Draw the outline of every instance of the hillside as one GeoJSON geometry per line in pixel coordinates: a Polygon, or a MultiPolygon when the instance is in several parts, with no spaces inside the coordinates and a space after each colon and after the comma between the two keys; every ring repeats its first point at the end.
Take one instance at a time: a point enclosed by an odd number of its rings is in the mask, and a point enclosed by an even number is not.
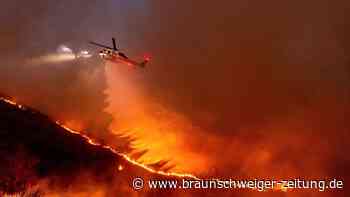
{"type": "MultiPolygon", "coordinates": [[[[162,179],[168,178],[176,178],[176,176],[169,176],[155,172],[135,162],[131,161],[124,155],[118,153],[114,150],[107,147],[95,144],[90,140],[80,134],[61,126],[57,123],[46,116],[35,110],[13,103],[10,100],[0,99],[0,157],[4,159],[0,164],[0,190],[2,193],[13,194],[36,188],[44,195],[48,193],[59,194],[60,197],[63,192],[66,196],[84,196],[88,195],[97,196],[115,196],[115,194],[144,194],[141,196],[153,195],[162,196],[165,191],[151,191],[141,190],[136,192],[131,187],[132,179],[136,177],[142,177],[162,179]]],[[[166,191],[167,195],[175,191],[166,191]]]]}

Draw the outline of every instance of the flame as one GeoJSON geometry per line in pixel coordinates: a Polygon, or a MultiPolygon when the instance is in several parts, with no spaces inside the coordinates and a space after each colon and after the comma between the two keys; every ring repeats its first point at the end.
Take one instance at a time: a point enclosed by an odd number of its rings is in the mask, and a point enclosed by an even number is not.
{"type": "MultiPolygon", "coordinates": [[[[192,174],[184,173],[167,172],[155,170],[149,167],[134,160],[127,155],[123,153],[120,153],[110,146],[106,145],[103,145],[97,142],[93,139],[88,136],[70,128],[67,126],[63,124],[58,121],[54,122],[59,126],[63,128],[67,131],[73,134],[79,135],[80,136],[84,139],[90,144],[94,146],[98,146],[108,150],[112,152],[116,155],[123,157],[126,160],[133,165],[140,167],[149,172],[161,175],[168,176],[183,178],[190,178],[198,180],[200,179],[193,175],[192,174]]],[[[1,97],[0,96],[0,100],[2,100],[9,104],[10,104],[17,107],[22,110],[26,108],[19,104],[14,101],[1,97]]],[[[120,169],[120,165],[116,168],[120,169]]]]}
{"type": "Polygon", "coordinates": [[[182,178],[186,177],[187,178],[191,178],[199,180],[200,179],[191,174],[185,173],[166,172],[162,171],[155,170],[147,166],[132,159],[127,155],[123,153],[120,153],[110,146],[106,145],[102,145],[86,135],[72,129],[62,124],[58,121],[56,121],[56,124],[63,128],[71,133],[79,135],[86,140],[89,144],[107,149],[115,154],[120,156],[122,157],[130,163],[134,165],[142,168],[149,172],[154,173],[161,175],[178,177],[182,178]]]}
{"type": "Polygon", "coordinates": [[[121,165],[119,165],[118,168],[119,171],[121,171],[125,168],[121,165]]]}
{"type": "MultiPolygon", "coordinates": [[[[88,142],[90,144],[94,146],[98,146],[107,149],[116,155],[120,156],[130,163],[131,164],[141,168],[149,172],[165,176],[168,176],[180,178],[189,178],[197,180],[201,180],[198,177],[192,174],[187,173],[167,172],[159,170],[156,170],[144,164],[138,162],[127,155],[128,154],[121,153],[116,150],[110,146],[106,145],[103,145],[97,142],[93,139],[86,135],[78,131],[72,129],[58,121],[54,122],[62,128],[71,133],[74,134],[78,135],[88,142]]],[[[17,103],[15,101],[0,97],[0,101],[1,100],[18,108],[22,110],[26,109],[24,106],[17,103]]],[[[264,190],[267,191],[279,191],[286,192],[288,191],[286,186],[282,184],[272,190],[264,190]]],[[[116,167],[118,171],[121,171],[125,168],[121,165],[119,165],[116,167]]],[[[214,180],[219,180],[221,179],[215,178],[211,179],[214,180]]]]}
{"type": "Polygon", "coordinates": [[[154,97],[144,92],[139,86],[135,86],[138,82],[140,76],[135,72],[128,69],[128,67],[106,64],[105,71],[108,89],[106,91],[108,98],[108,105],[105,111],[112,115],[114,120],[109,127],[116,135],[124,136],[128,136],[134,139],[131,144],[131,147],[136,150],[147,150],[141,154],[136,153],[138,157],[134,157],[133,151],[128,155],[132,158],[135,159],[140,163],[150,166],[158,162],[162,162],[161,170],[182,173],[195,173],[206,174],[211,168],[214,162],[210,161],[202,148],[202,143],[199,138],[194,138],[191,133],[203,133],[200,128],[193,124],[193,122],[183,114],[178,112],[169,106],[157,101],[154,97]],[[192,146],[197,146],[196,150],[192,150],[192,146]],[[194,139],[189,142],[189,138],[194,139]]]}
{"type": "Polygon", "coordinates": [[[276,188],[274,190],[285,192],[289,191],[288,190],[287,184],[284,183],[280,185],[276,188]]]}
{"type": "Polygon", "coordinates": [[[14,101],[1,97],[0,98],[0,99],[9,104],[16,106],[20,109],[26,109],[21,105],[19,104],[14,101]]]}

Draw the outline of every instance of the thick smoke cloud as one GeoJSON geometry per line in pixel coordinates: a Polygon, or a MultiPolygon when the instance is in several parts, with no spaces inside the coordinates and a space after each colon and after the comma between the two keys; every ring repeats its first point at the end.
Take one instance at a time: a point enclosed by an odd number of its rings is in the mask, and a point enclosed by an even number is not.
{"type": "MultiPolygon", "coordinates": [[[[252,1],[227,1],[216,3],[209,1],[153,1],[149,16],[138,21],[141,33],[145,38],[144,45],[155,57],[145,76],[146,80],[143,95],[133,96],[152,112],[142,115],[147,109],[140,110],[130,119],[137,121],[133,125],[137,128],[145,120],[144,127],[150,127],[149,131],[139,131],[147,140],[141,141],[147,146],[158,133],[165,138],[164,131],[175,135],[173,144],[181,144],[176,148],[156,148],[153,156],[166,150],[173,157],[184,157],[182,166],[191,165],[191,161],[184,158],[194,158],[172,153],[177,153],[180,147],[186,153],[190,152],[202,155],[217,169],[206,169],[207,165],[193,167],[193,171],[222,171],[218,174],[227,174],[252,175],[264,175],[264,169],[272,175],[281,164],[294,175],[307,175],[306,171],[300,171],[299,166],[308,166],[307,169],[315,168],[319,176],[329,173],[329,169],[334,167],[331,160],[336,158],[339,163],[346,163],[346,157],[339,151],[347,146],[343,139],[348,138],[346,118],[350,108],[347,102],[349,96],[348,41],[345,35],[349,30],[345,27],[348,16],[345,9],[350,6],[344,1],[330,3],[326,1],[292,2],[282,2],[276,1],[264,2],[252,1]],[[315,159],[301,159],[308,156],[302,152],[313,144],[308,154],[317,155],[315,159]],[[263,163],[255,163],[254,158],[264,157],[263,163]],[[175,114],[185,115],[185,120],[179,120],[175,114]],[[159,129],[154,127],[150,122],[158,122],[159,129]],[[232,159],[222,158],[223,154],[231,155],[232,159]],[[164,113],[173,115],[164,120],[164,113]],[[149,106],[156,102],[159,107],[149,106]],[[295,160],[304,160],[296,165],[295,160]]],[[[124,88],[111,86],[115,93],[124,88]]]]}

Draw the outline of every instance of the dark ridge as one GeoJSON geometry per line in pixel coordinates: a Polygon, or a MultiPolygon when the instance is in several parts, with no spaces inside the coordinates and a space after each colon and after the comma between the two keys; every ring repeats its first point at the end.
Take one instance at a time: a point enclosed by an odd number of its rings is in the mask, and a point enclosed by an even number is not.
{"type": "MultiPolygon", "coordinates": [[[[25,191],[29,188],[38,184],[43,180],[47,181],[50,189],[56,191],[79,188],[81,191],[82,185],[91,187],[92,183],[108,188],[108,192],[117,193],[127,193],[134,192],[131,187],[131,181],[133,177],[149,177],[165,179],[165,176],[150,172],[139,166],[132,164],[119,155],[101,146],[96,146],[87,142],[87,140],[78,134],[71,133],[57,124],[48,117],[35,110],[28,107],[19,107],[6,102],[0,99],[0,158],[2,158],[2,162],[0,162],[0,194],[5,193],[12,194],[25,191]],[[118,170],[119,165],[123,165],[123,170],[118,170]]],[[[156,195],[173,193],[175,191],[140,191],[147,195],[156,195]]]]}
{"type": "MultiPolygon", "coordinates": [[[[27,107],[20,109],[16,106],[10,104],[0,100],[0,152],[1,156],[6,162],[1,162],[2,175],[6,176],[6,168],[25,166],[26,170],[31,170],[33,180],[24,180],[24,185],[31,184],[38,179],[54,176],[61,177],[70,177],[72,181],[84,171],[86,171],[99,178],[99,169],[103,169],[107,172],[123,159],[104,148],[91,145],[83,139],[80,135],[70,133],[55,123],[47,116],[27,107]],[[11,166],[14,162],[16,166],[11,166]]],[[[9,190],[9,192],[14,192],[23,188],[23,185],[19,185],[16,189],[16,183],[12,183],[10,188],[3,188],[3,184],[8,185],[1,180],[0,185],[2,190],[9,190]]],[[[9,179],[21,179],[23,175],[19,177],[14,177],[9,179]]],[[[19,170],[22,169],[12,169],[7,172],[19,170]]],[[[16,172],[13,174],[20,174],[23,172],[16,172]]],[[[6,177],[1,177],[2,180],[6,180],[6,177]]]]}

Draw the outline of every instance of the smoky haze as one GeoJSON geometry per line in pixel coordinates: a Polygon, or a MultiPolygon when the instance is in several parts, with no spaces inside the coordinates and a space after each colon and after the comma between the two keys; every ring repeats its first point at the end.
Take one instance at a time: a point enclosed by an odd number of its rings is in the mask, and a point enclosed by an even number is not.
{"type": "MultiPolygon", "coordinates": [[[[216,160],[212,166],[219,171],[231,171],[227,174],[264,175],[312,175],[306,170],[300,170],[302,165],[306,169],[315,169],[315,176],[335,173],[334,165],[344,165],[347,160],[341,149],[348,146],[345,139],[349,139],[347,132],[349,128],[346,118],[349,112],[349,84],[350,80],[349,63],[350,40],[346,36],[349,32],[348,24],[350,3],[344,1],[331,2],[327,1],[259,1],[255,0],[241,1],[223,1],[216,3],[212,1],[183,1],[152,1],[151,18],[148,22],[153,29],[147,34],[148,42],[157,58],[152,66],[150,92],[159,92],[158,98],[169,105],[178,112],[187,116],[195,127],[200,127],[195,132],[189,131],[185,138],[189,140],[193,149],[209,156],[210,160],[216,160]],[[315,155],[314,160],[305,158],[305,154],[315,155]],[[309,148],[308,154],[302,151],[309,148]],[[222,158],[223,154],[230,158],[222,158]]],[[[349,174],[340,170],[336,171],[345,177],[349,174]]]]}
{"type": "MultiPolygon", "coordinates": [[[[126,103],[131,106],[137,106],[142,101],[154,119],[158,123],[160,114],[173,122],[164,126],[171,135],[172,127],[179,127],[175,135],[179,141],[186,141],[184,151],[201,154],[208,167],[217,166],[215,170],[246,175],[250,172],[261,175],[264,168],[274,161],[281,161],[292,174],[305,173],[293,165],[310,143],[316,144],[309,152],[313,154],[329,151],[326,155],[319,154],[315,160],[308,160],[297,165],[312,167],[313,163],[327,163],[316,168],[323,175],[328,173],[331,157],[344,166],[346,158],[341,152],[347,145],[349,125],[346,120],[349,112],[349,61],[350,41],[348,35],[349,2],[343,0],[335,2],[310,0],[306,2],[245,0],[213,2],[208,0],[202,1],[103,1],[62,1],[58,2],[38,1],[34,3],[14,1],[3,3],[0,14],[2,23],[0,40],[1,46],[0,88],[4,93],[22,100],[56,117],[82,121],[86,124],[108,125],[112,119],[103,111],[107,107],[105,90],[108,89],[111,105],[118,109],[109,109],[121,113],[114,98],[122,99],[123,93],[118,90],[141,92],[143,99],[132,99],[126,103]],[[102,63],[95,59],[85,62],[72,62],[41,66],[29,66],[22,63],[26,59],[55,51],[58,45],[65,44],[75,49],[85,48],[87,39],[108,44],[111,36],[116,36],[122,49],[132,57],[139,58],[144,51],[153,55],[153,61],[140,78],[134,79],[131,88],[107,86],[103,67],[98,67],[102,63]],[[230,158],[219,158],[225,148],[230,158]],[[249,155],[262,159],[256,163],[249,155]],[[96,123],[96,117],[104,117],[96,123]],[[291,151],[290,158],[284,156],[291,151]]],[[[169,148],[162,145],[161,150],[182,150],[179,146],[169,148]]],[[[144,117],[131,116],[135,122],[144,117]]],[[[123,78],[133,77],[129,72],[123,78]]],[[[178,157],[166,151],[169,157],[178,157]]],[[[183,162],[191,156],[179,159],[183,162]]],[[[117,116],[113,116],[118,126],[117,116]]],[[[197,166],[189,170],[201,168],[197,166]]]]}
{"type": "Polygon", "coordinates": [[[337,96],[344,101],[344,93],[348,91],[349,76],[348,63],[349,41],[345,35],[349,31],[346,26],[348,15],[345,10],[350,7],[344,0],[333,3],[325,1],[291,2],[272,1],[266,2],[250,0],[248,1],[226,1],[216,4],[210,1],[191,2],[185,1],[167,2],[153,1],[152,24],[156,24],[150,42],[157,54],[161,54],[156,61],[162,61],[155,69],[156,83],[162,84],[162,88],[169,90],[171,95],[168,99],[180,106],[178,109],[185,109],[189,113],[199,112],[198,117],[202,113],[200,109],[216,112],[218,119],[218,126],[225,130],[232,130],[232,125],[249,124],[271,116],[278,117],[299,106],[305,106],[316,100],[321,96],[337,96]]]}
{"type": "Polygon", "coordinates": [[[104,91],[106,89],[104,69],[101,63],[95,60],[70,61],[62,62],[54,60],[57,48],[61,45],[66,45],[76,52],[87,48],[87,41],[106,31],[102,26],[108,27],[108,20],[95,21],[86,16],[95,16],[100,19],[105,17],[104,13],[96,10],[96,2],[91,1],[87,2],[82,1],[70,2],[56,2],[38,1],[34,3],[15,1],[2,4],[1,13],[2,28],[1,33],[1,80],[0,91],[14,98],[39,109],[57,119],[70,122],[74,126],[80,129],[87,128],[94,130],[106,130],[112,118],[102,110],[106,107],[104,91]],[[31,63],[31,59],[39,61],[48,56],[48,62],[40,63],[31,63]]]}

